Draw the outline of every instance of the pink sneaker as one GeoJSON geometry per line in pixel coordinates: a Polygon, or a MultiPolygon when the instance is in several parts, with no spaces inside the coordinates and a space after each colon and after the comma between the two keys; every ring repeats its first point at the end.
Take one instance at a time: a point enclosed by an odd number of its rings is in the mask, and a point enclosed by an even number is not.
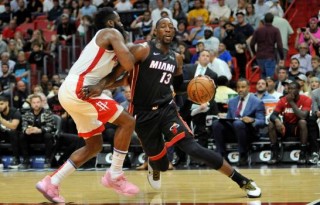
{"type": "Polygon", "coordinates": [[[59,187],[52,184],[51,183],[51,178],[50,176],[46,176],[46,177],[37,183],[36,186],[37,190],[41,192],[44,196],[46,198],[50,201],[56,203],[65,203],[65,199],[59,194],[59,187]]]}
{"type": "Polygon", "coordinates": [[[109,171],[108,170],[104,177],[102,177],[101,181],[102,185],[108,188],[113,188],[117,193],[122,194],[126,196],[133,196],[139,193],[139,188],[135,185],[129,182],[128,182],[123,173],[115,179],[112,179],[109,171]]]}

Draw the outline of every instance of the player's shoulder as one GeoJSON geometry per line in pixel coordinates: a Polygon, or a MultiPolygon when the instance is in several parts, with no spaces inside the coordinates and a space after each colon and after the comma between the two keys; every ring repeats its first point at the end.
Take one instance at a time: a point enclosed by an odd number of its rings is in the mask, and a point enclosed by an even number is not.
{"type": "Polygon", "coordinates": [[[97,37],[101,37],[106,38],[106,37],[111,38],[118,37],[122,37],[122,35],[117,29],[113,28],[106,28],[99,30],[97,33],[97,37]]]}

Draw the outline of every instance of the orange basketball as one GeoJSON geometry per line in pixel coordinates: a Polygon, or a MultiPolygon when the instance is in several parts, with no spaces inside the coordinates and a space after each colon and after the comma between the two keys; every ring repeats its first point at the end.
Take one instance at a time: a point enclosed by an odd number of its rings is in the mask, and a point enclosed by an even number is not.
{"type": "Polygon", "coordinates": [[[200,76],[193,78],[189,83],[187,89],[188,96],[190,100],[196,103],[201,104],[208,102],[214,97],[216,89],[216,87],[212,79],[208,77],[204,76],[200,76]]]}

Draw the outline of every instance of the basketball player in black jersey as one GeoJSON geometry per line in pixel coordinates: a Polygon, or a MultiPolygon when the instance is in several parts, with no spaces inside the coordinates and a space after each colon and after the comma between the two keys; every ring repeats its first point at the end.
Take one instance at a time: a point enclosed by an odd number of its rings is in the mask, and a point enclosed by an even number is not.
{"type": "MultiPolygon", "coordinates": [[[[169,161],[167,155],[167,148],[174,145],[178,147],[192,157],[202,161],[212,168],[217,170],[229,177],[239,185],[246,193],[248,197],[253,198],[261,197],[261,189],[251,180],[245,177],[239,173],[233,168],[218,154],[211,150],[204,148],[196,142],[189,128],[179,115],[172,95],[173,89],[178,90],[183,87],[182,63],[183,61],[180,55],[171,50],[169,47],[175,34],[174,26],[169,18],[161,18],[156,24],[155,33],[156,39],[148,43],[133,45],[130,49],[136,60],[136,66],[130,75],[133,100],[130,110],[136,119],[136,131],[141,141],[144,150],[149,159],[148,168],[149,172],[148,179],[151,186],[156,189],[161,189],[160,171],[166,171],[169,165],[169,161]]],[[[85,99],[100,93],[105,87],[106,81],[101,80],[99,84],[92,86],[88,86],[83,89],[83,95],[85,99]]],[[[113,86],[118,86],[118,83],[113,86]]]]}

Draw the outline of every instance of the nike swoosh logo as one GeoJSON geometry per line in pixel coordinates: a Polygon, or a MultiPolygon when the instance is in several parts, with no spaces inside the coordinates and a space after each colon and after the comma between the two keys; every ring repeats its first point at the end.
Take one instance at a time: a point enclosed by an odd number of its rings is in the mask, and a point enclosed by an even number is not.
{"type": "Polygon", "coordinates": [[[158,53],[154,52],[153,55],[160,55],[160,53],[158,53]]]}

